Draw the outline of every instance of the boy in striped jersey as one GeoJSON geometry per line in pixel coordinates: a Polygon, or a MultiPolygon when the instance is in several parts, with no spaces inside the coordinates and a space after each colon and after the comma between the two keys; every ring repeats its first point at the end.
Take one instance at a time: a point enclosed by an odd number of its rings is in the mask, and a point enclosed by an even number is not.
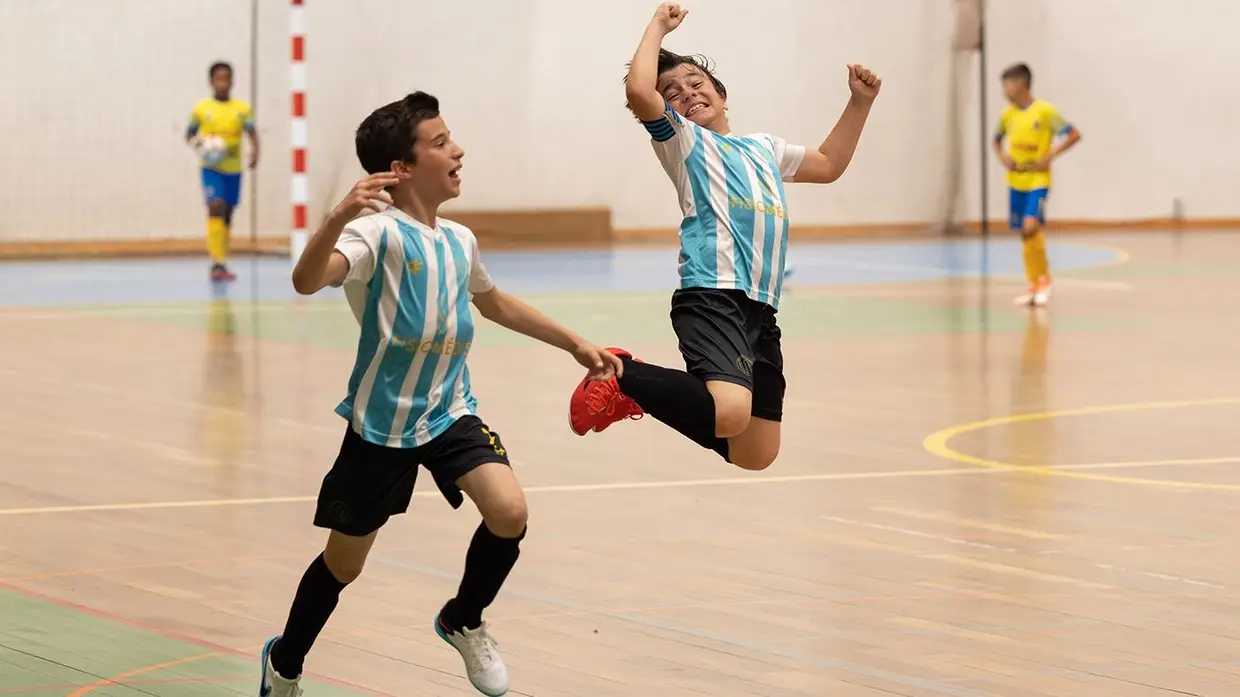
{"type": "Polygon", "coordinates": [[[497,289],[481,260],[476,239],[467,227],[436,216],[440,205],[459,195],[462,150],[452,139],[433,96],[418,92],[378,109],[362,122],[356,134],[357,155],[369,176],[358,183],[311,238],[293,272],[294,287],[303,295],[341,284],[361,327],[357,356],[346,396],[335,411],[348,421],[337,460],[322,482],[314,524],[331,530],[324,550],[303,575],[282,634],[269,640],[262,651],[261,697],[297,697],[304,660],[346,586],[358,577],[379,530],[390,517],[407,511],[419,465],[426,468],[453,509],[461,506],[465,492],[484,518],[472,538],[457,596],[447,602],[433,623],[438,635],[462,654],[470,681],[481,693],[496,697],[508,692],[508,673],[482,618],[516,561],[527,523],[527,505],[499,435],[477,416],[466,359],[474,333],[470,302],[489,320],[571,353],[594,379],[611,379],[622,367],[618,357],[587,342],[518,299],[497,289]],[[357,218],[368,207],[377,213],[357,218]]]}
{"type": "Polygon", "coordinates": [[[785,381],[776,312],[784,278],[788,220],[783,182],[831,183],[840,178],[851,161],[881,82],[877,75],[861,65],[848,65],[849,101],[833,130],[817,149],[808,149],[767,133],[744,136],[733,133],[727,117],[727,90],[703,61],[661,49],[663,38],[681,24],[688,12],[675,3],[664,3],[657,9],[630,64],[625,86],[629,107],[651,135],[654,152],[676,188],[684,217],[680,229],[680,288],[672,295],[671,318],[688,372],[637,362],[627,351],[611,349],[624,360],[623,376],[608,381],[583,380],[570,400],[570,425],[577,435],[602,431],[613,423],[647,413],[735,465],[748,470],[765,470],[779,454],[785,381]]]}

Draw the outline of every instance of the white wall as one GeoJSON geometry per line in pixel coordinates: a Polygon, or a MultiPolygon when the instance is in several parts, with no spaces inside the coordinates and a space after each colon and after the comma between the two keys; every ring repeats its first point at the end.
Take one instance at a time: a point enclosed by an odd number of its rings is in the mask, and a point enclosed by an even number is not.
{"type": "MultiPolygon", "coordinates": [[[[466,192],[460,208],[612,207],[618,227],[674,226],[678,219],[674,198],[640,128],[622,108],[624,65],[656,3],[648,1],[470,0],[436,3],[400,0],[307,0],[312,215],[318,215],[360,175],[352,152],[352,130],[369,109],[418,88],[440,95],[450,126],[467,149],[466,192]]],[[[288,229],[288,5],[282,0],[260,0],[257,75],[250,63],[251,0],[218,0],[208,4],[161,0],[0,0],[0,170],[0,239],[197,237],[202,227],[196,169],[181,140],[188,110],[206,92],[206,66],[220,57],[236,64],[240,97],[258,80],[257,115],[266,150],[257,179],[261,233],[280,235],[288,229]]],[[[996,75],[1010,62],[1023,59],[1034,65],[1036,94],[1052,101],[1086,134],[1081,146],[1059,163],[1052,214],[1062,218],[1127,219],[1167,215],[1178,196],[1192,217],[1240,217],[1240,173],[1232,163],[1240,138],[1230,122],[1240,106],[1240,55],[1227,47],[1240,16],[1235,0],[1025,0],[989,0],[990,120],[1003,105],[996,75]]],[[[739,130],[768,130],[814,146],[825,136],[847,98],[843,65],[858,60],[880,71],[886,84],[848,176],[832,187],[794,187],[794,224],[919,223],[936,217],[946,185],[950,0],[769,0],[760,14],[752,0],[699,0],[668,48],[711,55],[730,91],[732,124],[739,130]]],[[[966,103],[966,211],[976,216],[978,141],[977,103],[966,103]]],[[[1005,206],[1002,174],[991,167],[992,211],[1005,206]]]]}

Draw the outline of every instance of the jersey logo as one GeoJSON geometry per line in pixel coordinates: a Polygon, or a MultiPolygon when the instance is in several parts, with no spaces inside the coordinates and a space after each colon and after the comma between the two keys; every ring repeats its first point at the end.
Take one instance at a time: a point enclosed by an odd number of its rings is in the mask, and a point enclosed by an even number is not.
{"type": "Polygon", "coordinates": [[[415,275],[419,273],[424,269],[425,265],[422,261],[415,259],[414,260],[407,262],[407,270],[410,275],[415,275]]]}

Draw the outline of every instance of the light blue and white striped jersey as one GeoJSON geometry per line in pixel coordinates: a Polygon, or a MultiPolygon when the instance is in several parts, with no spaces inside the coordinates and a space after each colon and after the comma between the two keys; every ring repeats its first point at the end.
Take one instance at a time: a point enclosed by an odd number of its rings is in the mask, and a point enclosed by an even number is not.
{"type": "Polygon", "coordinates": [[[769,134],[738,135],[714,133],[684,118],[668,105],[662,118],[643,123],[652,138],[653,147],[663,167],[677,189],[683,218],[680,228],[681,247],[679,269],[682,288],[699,287],[742,290],[751,298],[777,308],[782,287],[789,224],[783,182],[790,181],[804,159],[806,149],[769,134]]]}
{"type": "Polygon", "coordinates": [[[466,360],[474,334],[470,294],[484,293],[495,287],[480,257],[475,235],[467,227],[441,218],[433,230],[393,206],[348,223],[335,247],[351,262],[343,287],[361,329],[356,358],[346,396],[336,409],[366,441],[390,447],[410,448],[422,445],[441,434],[460,417],[475,413],[476,401],[472,395],[466,360]]]}

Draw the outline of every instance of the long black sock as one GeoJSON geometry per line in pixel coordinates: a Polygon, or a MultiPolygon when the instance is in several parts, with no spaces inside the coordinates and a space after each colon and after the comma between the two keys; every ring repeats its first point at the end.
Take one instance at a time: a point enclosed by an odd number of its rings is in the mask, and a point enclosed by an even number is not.
{"type": "Polygon", "coordinates": [[[348,584],[341,582],[330,572],[321,553],[309,566],[300,583],[288,617],[284,631],[272,650],[271,659],[273,666],[282,677],[293,680],[302,673],[304,660],[337,605],[340,594],[348,584]]]}
{"type": "Polygon", "coordinates": [[[728,440],[715,435],[716,417],[714,398],[701,380],[685,372],[624,358],[624,374],[618,381],[622,392],[634,400],[644,411],[706,449],[715,451],[728,460],[728,440]]]}
{"type": "Polygon", "coordinates": [[[525,534],[524,530],[518,538],[502,538],[494,534],[483,521],[474,534],[466,556],[465,569],[456,596],[445,605],[441,613],[441,620],[451,630],[476,629],[481,624],[483,611],[492,604],[519,556],[519,545],[525,534]]]}

